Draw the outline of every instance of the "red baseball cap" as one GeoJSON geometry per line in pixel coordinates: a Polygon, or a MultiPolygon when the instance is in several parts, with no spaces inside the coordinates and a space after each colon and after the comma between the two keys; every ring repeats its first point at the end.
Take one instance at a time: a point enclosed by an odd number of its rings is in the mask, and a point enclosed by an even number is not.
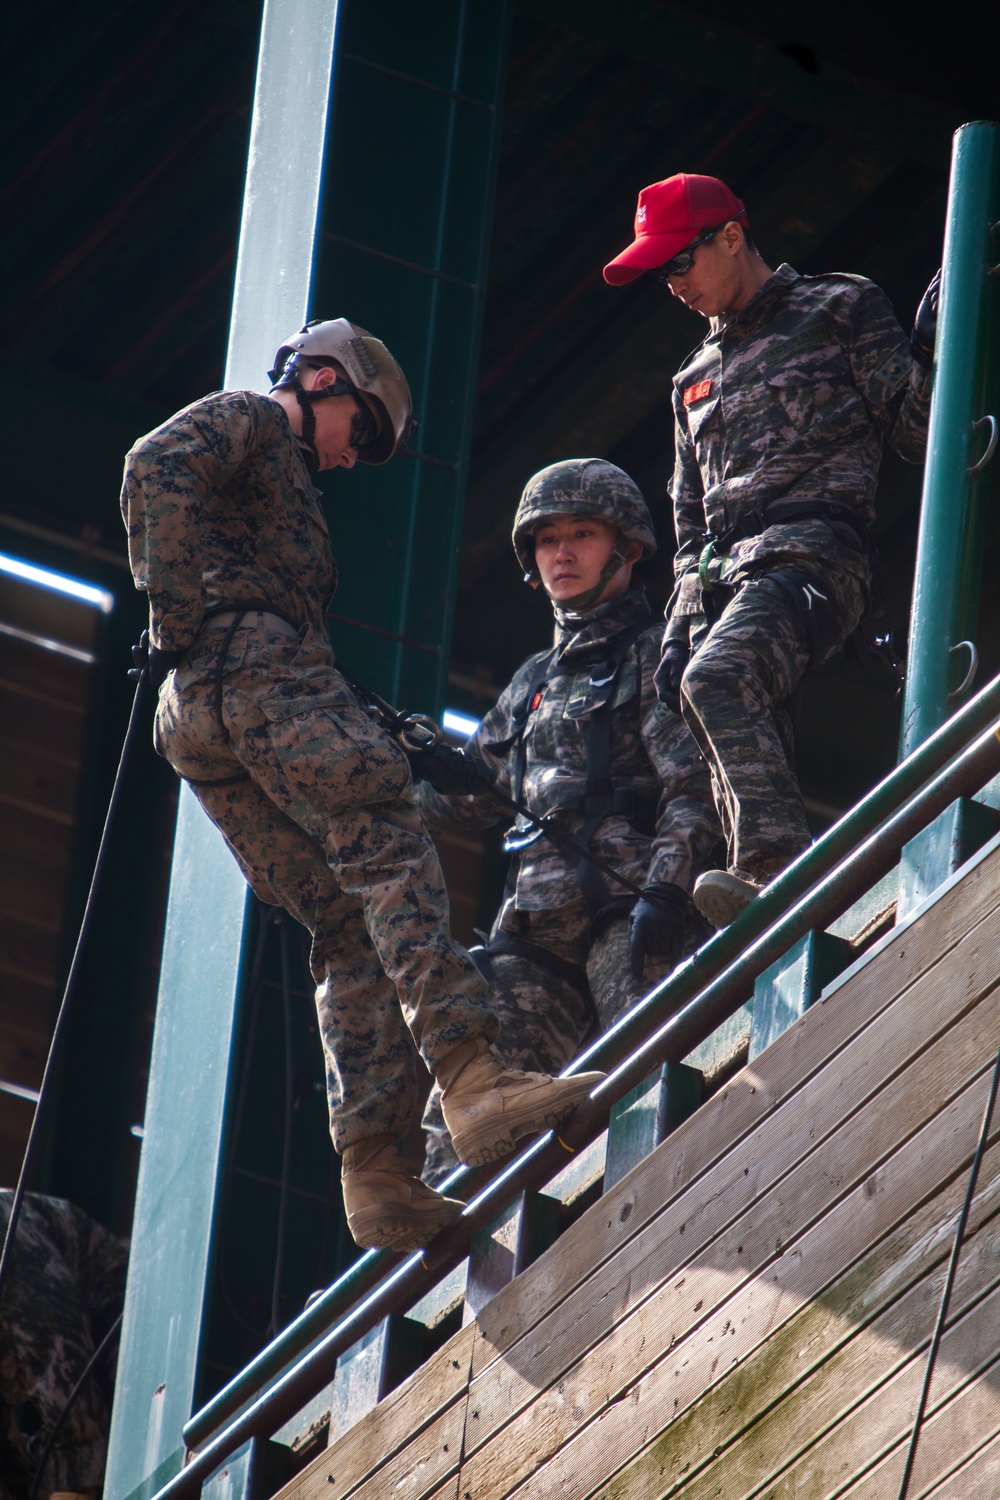
{"type": "Polygon", "coordinates": [[[744,204],[717,177],[680,173],[642,189],[639,195],[634,224],[635,240],[603,269],[604,280],[613,285],[624,284],[671,259],[704,229],[747,216],[744,204]]]}

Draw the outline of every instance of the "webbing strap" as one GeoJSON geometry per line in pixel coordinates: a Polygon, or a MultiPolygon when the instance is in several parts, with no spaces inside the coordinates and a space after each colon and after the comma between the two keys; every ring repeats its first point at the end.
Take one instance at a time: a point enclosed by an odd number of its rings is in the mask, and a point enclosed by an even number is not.
{"type": "Polygon", "coordinates": [[[544,947],[528,939],[502,931],[494,933],[481,951],[488,959],[505,954],[523,958],[575,988],[587,998],[591,998],[588,979],[583,968],[553,953],[544,947]]]}
{"type": "MultiPolygon", "coordinates": [[[[649,627],[649,620],[643,620],[635,623],[611,644],[607,663],[608,675],[600,680],[604,698],[591,715],[587,752],[587,778],[584,803],[586,820],[580,832],[580,838],[588,847],[601,822],[614,811],[614,790],[612,778],[611,735],[612,704],[620,675],[628,651],[639,635],[649,627]]],[[[602,875],[590,861],[581,858],[575,872],[577,882],[592,914],[609,901],[609,894],[602,875]]]]}

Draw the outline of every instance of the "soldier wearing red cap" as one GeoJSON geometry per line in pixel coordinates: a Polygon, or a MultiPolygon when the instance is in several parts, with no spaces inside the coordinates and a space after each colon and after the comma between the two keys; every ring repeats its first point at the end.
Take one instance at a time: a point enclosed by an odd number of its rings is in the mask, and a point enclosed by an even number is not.
{"type": "Polygon", "coordinates": [[[713,176],[677,174],[640,192],[633,242],[604,268],[604,279],[617,286],[647,273],[709,322],[708,334],[674,377],[675,465],[671,488],[678,547],[657,689],[663,701],[681,710],[711,768],[716,805],[728,837],[727,869],[705,872],[694,891],[699,910],[717,927],[735,918],[767,881],[808,846],[810,837],[794,767],[793,703],[805,674],[832,656],[856,628],[870,604],[874,497],[884,441],[910,461],[921,460],[926,436],[938,294],[936,276],[920,305],[912,336],[907,340],[883,291],[865,278],[842,274],[802,277],[786,264],[772,272],[749,237],[746,206],[713,176]]]}

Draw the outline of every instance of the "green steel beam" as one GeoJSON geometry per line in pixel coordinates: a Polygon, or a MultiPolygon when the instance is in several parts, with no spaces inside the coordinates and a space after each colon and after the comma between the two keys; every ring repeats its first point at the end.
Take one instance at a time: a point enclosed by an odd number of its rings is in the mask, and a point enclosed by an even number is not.
{"type": "MultiPolygon", "coordinates": [[[[997,387],[1000,374],[1000,287],[994,267],[1000,256],[997,222],[1000,217],[1000,125],[976,121],[955,132],[946,222],[933,395],[930,416],[908,650],[908,664],[901,729],[901,759],[939,728],[970,685],[974,675],[991,457],[997,438],[997,387]]],[[[896,917],[900,920],[957,867],[963,845],[950,828],[958,809],[951,809],[938,828],[927,828],[902,855],[896,917]]]]}
{"type": "Polygon", "coordinates": [[[330,615],[334,647],[351,670],[392,701],[435,713],[443,707],[473,415],[508,33],[507,0],[440,0],[431,10],[404,0],[342,0],[327,170],[311,315],[347,315],[385,339],[408,376],[420,425],[410,456],[381,470],[355,470],[348,486],[330,485],[330,525],[342,576],[330,615]]]}
{"type": "Polygon", "coordinates": [[[992,267],[1000,258],[996,226],[1000,216],[1000,124],[976,121],[955,132],[943,256],[943,270],[934,376],[908,652],[909,661],[903,711],[901,757],[905,757],[941,725],[951,711],[949,700],[970,662],[960,643],[975,639],[978,618],[985,514],[991,467],[982,461],[998,418],[997,384],[1000,373],[1000,281],[992,267]]]}
{"type": "MultiPolygon", "coordinates": [[[[184,1458],[181,1431],[196,1398],[202,1340],[202,1320],[211,1270],[216,1199],[223,1151],[239,987],[246,887],[234,861],[186,787],[179,807],[118,1372],[104,1491],[107,1500],[148,1497],[179,1469],[184,1458]]],[[[330,0],[300,0],[291,10],[279,0],[265,2],[225,383],[258,388],[281,338],[304,321],[311,270],[337,8],[330,0]]]]}

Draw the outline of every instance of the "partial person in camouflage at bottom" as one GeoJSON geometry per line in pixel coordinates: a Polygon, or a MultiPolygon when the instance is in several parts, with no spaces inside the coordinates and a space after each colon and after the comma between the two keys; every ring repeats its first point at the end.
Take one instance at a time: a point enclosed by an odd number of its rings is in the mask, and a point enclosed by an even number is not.
{"type": "Polygon", "coordinates": [[[154,741],[223,834],[249,883],[262,900],[284,906],[310,931],[318,1017],[326,1057],[330,1116],[351,1233],[362,1246],[417,1249],[458,1217],[464,1206],[423,1186],[405,1145],[417,1099],[416,1048],[442,1088],[445,1112],[462,1159],[473,1166],[511,1151],[519,1137],[558,1123],[589,1091],[599,1075],[563,1082],[502,1072],[488,1046],[499,1030],[485,981],[449,933],[449,907],[437,855],[412,802],[409,763],[400,745],[364,712],[335,664],[325,618],[337,577],[314,470],[386,462],[404,448],[412,426],[409,386],[387,347],[363,329],[341,319],[307,325],[277,351],[270,395],[226,390],[193,403],[141,439],[127,455],[122,501],[134,580],[150,597],[148,672],[161,684],[154,741]]]}
{"type": "MultiPolygon", "coordinates": [[[[128,1255],[121,1242],[69,1201],[28,1193],[22,1203],[4,1292],[0,1332],[0,1493],[4,1500],[27,1500],[43,1452],[73,1390],[122,1308],[128,1255]]],[[[116,1345],[112,1342],[80,1389],[39,1479],[38,1495],[96,1495],[103,1482],[114,1379],[116,1345]]],[[[13,1191],[0,1189],[0,1241],[7,1230],[13,1191]]]]}
{"type": "MultiPolygon", "coordinates": [[[[690,903],[690,890],[721,836],[705,765],[681,717],[658,701],[653,684],[662,637],[642,588],[632,584],[633,565],[656,550],[652,521],[638,486],[622,469],[592,457],[555,463],[528,480],[514,522],[514,546],[527,580],[549,594],[555,615],[555,647],[526,661],[468,743],[465,753],[496,773],[496,789],[523,802],[537,818],[555,812],[557,827],[581,837],[598,856],[645,892],[642,901],[519,819],[506,839],[513,858],[505,896],[480,962],[490,974],[502,1033],[497,1047],[508,1065],[557,1072],[568,1064],[589,1032],[611,1026],[708,934],[690,903]]],[[[417,755],[416,801],[431,831],[457,825],[490,826],[506,815],[488,796],[447,796],[432,789],[434,759],[417,755]]],[[[433,1090],[424,1116],[427,1156],[424,1178],[437,1183],[455,1164],[437,1090],[433,1090]]]]}
{"type": "Polygon", "coordinates": [[[678,546],[658,688],[665,702],[681,710],[711,768],[716,802],[728,841],[728,868],[705,873],[694,897],[705,917],[720,927],[740,912],[766,882],[809,845],[810,836],[794,766],[793,725],[795,696],[806,673],[834,656],[865,615],[871,596],[874,500],[882,447],[887,440],[905,459],[920,461],[926,437],[938,291],[935,277],[921,303],[912,337],[906,338],[883,291],[863,277],[841,274],[802,277],[786,264],[772,272],[749,239],[745,205],[717,178],[681,173],[641,190],[633,242],[604,269],[605,280],[617,286],[646,273],[710,323],[709,333],[674,377],[675,467],[671,486],[678,546]]]}

